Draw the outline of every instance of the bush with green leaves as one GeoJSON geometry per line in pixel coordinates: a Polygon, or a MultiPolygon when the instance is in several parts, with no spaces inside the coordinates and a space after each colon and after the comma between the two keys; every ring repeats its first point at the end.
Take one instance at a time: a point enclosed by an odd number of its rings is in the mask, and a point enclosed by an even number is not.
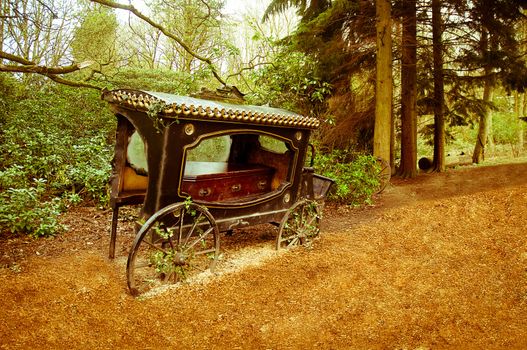
{"type": "Polygon", "coordinates": [[[299,52],[292,52],[285,50],[277,53],[273,60],[273,64],[252,71],[250,80],[254,81],[254,86],[251,93],[245,97],[252,104],[268,104],[272,106],[279,106],[283,108],[295,111],[308,115],[318,115],[325,104],[325,99],[331,92],[331,86],[328,82],[324,81],[315,74],[315,62],[305,55],[299,52]]]}
{"type": "Polygon", "coordinates": [[[28,233],[33,237],[52,235],[63,231],[65,227],[57,220],[64,204],[60,198],[56,197],[45,201],[46,181],[42,179],[34,179],[33,183],[29,186],[18,188],[10,188],[0,193],[0,228],[7,229],[13,234],[28,233]]]}
{"type": "Polygon", "coordinates": [[[494,113],[493,116],[492,127],[493,125],[492,136],[496,144],[510,145],[513,147],[518,145],[520,133],[523,131],[523,121],[519,120],[513,113],[494,113]]]}
{"type": "Polygon", "coordinates": [[[328,195],[328,200],[355,206],[372,203],[372,197],[378,189],[380,184],[379,173],[380,167],[376,160],[376,158],[370,155],[356,155],[353,160],[349,160],[349,156],[347,152],[335,150],[327,154],[317,154],[315,161],[315,169],[323,175],[333,179],[335,183],[330,191],[328,195]]]}
{"type": "Polygon", "coordinates": [[[115,132],[115,119],[100,98],[98,92],[75,89],[56,85],[33,86],[33,90],[16,81],[0,76],[0,90],[7,91],[8,95],[3,101],[8,105],[0,121],[0,231],[18,234],[24,233],[36,236],[51,235],[60,232],[63,228],[58,222],[58,214],[67,207],[79,203],[82,199],[105,205],[108,201],[108,183],[111,172],[111,161],[113,154],[113,139],[115,132]]]}
{"type": "Polygon", "coordinates": [[[185,95],[194,91],[198,91],[203,81],[211,77],[205,73],[207,72],[199,71],[194,74],[166,69],[159,69],[123,68],[111,77],[111,83],[115,86],[121,88],[125,88],[145,90],[170,93],[178,95],[185,95]]]}

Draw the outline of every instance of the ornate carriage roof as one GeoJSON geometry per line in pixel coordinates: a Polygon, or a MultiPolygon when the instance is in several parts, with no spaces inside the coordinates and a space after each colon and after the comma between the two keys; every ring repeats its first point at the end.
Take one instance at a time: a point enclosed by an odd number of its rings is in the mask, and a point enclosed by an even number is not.
{"type": "Polygon", "coordinates": [[[320,123],[318,119],[311,117],[306,117],[283,109],[250,105],[240,105],[221,102],[157,92],[123,89],[104,91],[101,99],[128,109],[147,112],[152,111],[158,112],[162,117],[171,118],[180,118],[243,123],[297,128],[316,129],[320,123]]]}

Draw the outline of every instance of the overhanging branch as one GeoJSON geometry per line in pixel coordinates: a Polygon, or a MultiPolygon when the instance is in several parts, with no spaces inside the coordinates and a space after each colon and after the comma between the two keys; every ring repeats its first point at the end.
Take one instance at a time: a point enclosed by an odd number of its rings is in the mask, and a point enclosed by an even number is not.
{"type": "Polygon", "coordinates": [[[88,61],[60,67],[50,67],[39,65],[22,57],[2,51],[0,51],[0,59],[4,59],[19,64],[4,64],[0,63],[0,72],[23,73],[32,73],[45,76],[54,81],[69,86],[90,88],[100,90],[102,88],[85,82],[79,82],[66,79],[59,76],[61,74],[66,74],[78,71],[92,64],[92,62],[88,61]]]}
{"type": "Polygon", "coordinates": [[[0,59],[6,59],[10,61],[16,62],[25,65],[36,65],[35,63],[26,59],[22,57],[7,53],[7,52],[0,51],[0,59]]]}
{"type": "Polygon", "coordinates": [[[61,84],[70,86],[75,87],[92,88],[90,89],[102,90],[102,88],[85,82],[73,81],[65,79],[55,75],[46,75],[47,77],[56,82],[61,84]]]}
{"type": "Polygon", "coordinates": [[[50,67],[38,65],[37,64],[22,57],[7,53],[7,52],[0,51],[0,59],[6,59],[13,62],[19,63],[21,65],[8,65],[0,64],[0,71],[13,72],[27,73],[50,74],[65,74],[74,72],[87,67],[94,63],[91,61],[87,61],[73,64],[68,66],[56,67],[50,67]]]}
{"type": "Polygon", "coordinates": [[[260,63],[252,64],[249,66],[241,68],[238,72],[228,75],[227,78],[228,79],[234,76],[241,76],[244,71],[248,70],[252,70],[257,67],[259,66],[266,65],[270,65],[274,66],[275,65],[271,62],[262,62],[260,63]]]}

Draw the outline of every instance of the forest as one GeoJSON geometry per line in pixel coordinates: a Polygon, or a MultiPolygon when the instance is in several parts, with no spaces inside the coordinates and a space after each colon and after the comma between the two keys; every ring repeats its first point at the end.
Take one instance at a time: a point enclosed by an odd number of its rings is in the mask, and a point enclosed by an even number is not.
{"type": "Polygon", "coordinates": [[[376,156],[389,161],[393,177],[416,178],[422,158],[424,171],[442,172],[458,163],[482,164],[498,154],[512,159],[523,154],[527,100],[524,93],[527,85],[525,0],[396,0],[335,0],[299,1],[277,0],[232,11],[223,0],[160,0],[138,1],[88,0],[0,0],[0,230],[6,234],[55,235],[65,229],[57,217],[82,201],[102,208],[107,206],[116,126],[115,118],[100,97],[102,91],[118,88],[129,88],[188,96],[210,91],[239,92],[247,104],[281,107],[322,121],[312,140],[318,151],[315,166],[337,181],[330,198],[343,205],[358,205],[369,202],[379,181],[365,169],[375,166],[376,156]]]}

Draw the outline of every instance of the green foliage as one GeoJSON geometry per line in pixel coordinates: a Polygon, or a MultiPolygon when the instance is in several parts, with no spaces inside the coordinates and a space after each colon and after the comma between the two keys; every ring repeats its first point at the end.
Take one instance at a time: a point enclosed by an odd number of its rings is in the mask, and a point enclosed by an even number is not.
{"type": "MultiPolygon", "coordinates": [[[[147,116],[153,121],[153,125],[155,129],[156,129],[159,134],[162,130],[168,126],[168,124],[160,117],[160,113],[165,109],[166,105],[165,101],[160,100],[156,101],[149,105],[147,112],[147,116]]],[[[178,120],[175,121],[178,122],[178,120]]]]}
{"type": "Polygon", "coordinates": [[[493,127],[492,132],[492,136],[496,144],[500,144],[513,145],[518,143],[518,136],[521,130],[521,125],[519,120],[515,117],[513,113],[497,113],[492,115],[493,119],[492,125],[493,127]]]}
{"type": "MultiPolygon", "coordinates": [[[[3,116],[0,149],[0,188],[1,192],[0,211],[0,229],[12,233],[26,233],[36,236],[56,234],[64,228],[56,221],[60,212],[71,205],[77,204],[83,199],[103,204],[108,201],[107,185],[111,171],[111,158],[113,154],[112,140],[115,128],[114,118],[100,100],[98,92],[79,90],[58,86],[44,86],[34,91],[15,82],[6,99],[8,105],[7,112],[3,116]]],[[[4,79],[0,87],[5,89],[4,79]]]]}
{"type": "Polygon", "coordinates": [[[315,63],[304,54],[297,52],[286,52],[284,51],[275,57],[273,64],[254,71],[252,76],[255,86],[253,93],[248,96],[251,103],[258,104],[263,104],[267,103],[274,106],[280,106],[287,109],[300,111],[305,114],[315,114],[331,91],[331,85],[317,77],[314,72],[315,63]]]}
{"type": "Polygon", "coordinates": [[[34,183],[30,187],[14,188],[9,188],[4,192],[0,192],[0,228],[7,229],[13,234],[28,233],[35,237],[53,235],[64,230],[65,226],[59,223],[58,218],[63,204],[60,198],[54,198],[48,201],[44,200],[46,189],[46,181],[43,179],[34,179],[34,183]]]}
{"type": "MultiPolygon", "coordinates": [[[[11,106],[10,102],[13,96],[16,95],[16,92],[19,87],[16,81],[11,75],[5,74],[0,73],[0,111],[5,111],[0,113],[0,125],[3,125],[6,121],[7,115],[11,106]]],[[[1,136],[1,129],[0,134],[1,136]]]]}
{"type": "Polygon", "coordinates": [[[335,150],[329,154],[317,154],[315,161],[315,169],[321,171],[321,174],[335,180],[336,181],[328,195],[328,199],[342,203],[358,206],[359,205],[372,203],[372,196],[377,190],[380,184],[380,180],[378,174],[380,169],[375,157],[368,155],[357,155],[354,160],[350,161],[346,152],[335,150]]]}
{"type": "Polygon", "coordinates": [[[74,30],[74,37],[71,45],[74,58],[78,62],[89,60],[96,62],[97,66],[92,68],[100,70],[111,62],[115,60],[116,52],[116,33],[118,26],[117,18],[115,12],[105,7],[100,7],[96,10],[89,10],[83,19],[81,24],[74,30]]]}
{"type": "Polygon", "coordinates": [[[200,85],[199,81],[209,75],[204,72],[199,72],[196,74],[190,74],[185,72],[166,69],[160,69],[129,68],[125,69],[121,69],[110,78],[112,85],[121,88],[129,88],[152,91],[163,92],[181,95],[185,95],[198,90],[200,85]]]}

